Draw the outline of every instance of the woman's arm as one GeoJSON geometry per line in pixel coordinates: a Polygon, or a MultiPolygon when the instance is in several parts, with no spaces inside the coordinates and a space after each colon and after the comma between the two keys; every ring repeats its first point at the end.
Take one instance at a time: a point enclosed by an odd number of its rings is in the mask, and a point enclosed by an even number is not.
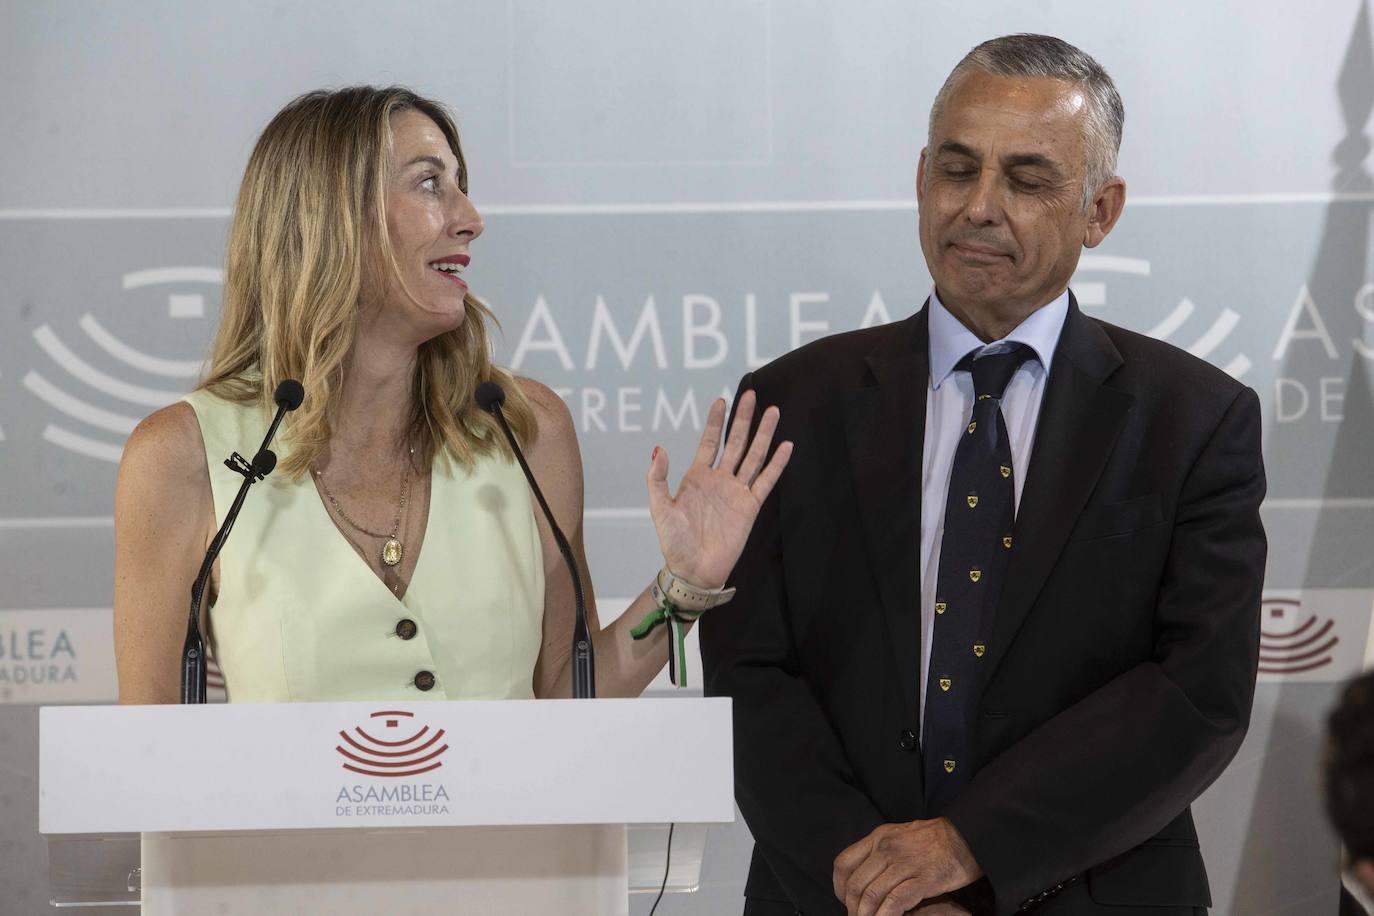
{"type": "MultiPolygon", "coordinates": [[[[724,401],[713,404],[696,458],[682,479],[676,499],[667,491],[668,459],[662,449],[654,450],[648,473],[650,505],[663,554],[675,574],[704,589],[723,585],[741,550],[759,508],[790,457],[791,443],[781,443],[771,461],[764,465],[777,417],[776,409],[766,412],[750,448],[745,448],[753,407],[752,393],[742,404],[718,467],[714,467],[725,419],[724,401]]],[[[568,408],[553,391],[534,381],[519,379],[535,410],[539,434],[526,456],[560,526],[567,535],[582,578],[596,660],[597,696],[638,696],[662,668],[667,657],[668,626],[657,627],[644,639],[634,640],[629,632],[657,606],[647,589],[657,570],[645,570],[645,587],[622,616],[605,628],[600,628],[584,549],[582,465],[574,426],[568,408]]],[[[571,694],[568,670],[575,610],[572,587],[557,546],[541,513],[536,513],[543,546],[545,577],[545,607],[542,645],[533,680],[536,697],[567,697],[571,694]]]]}
{"type": "MultiPolygon", "coordinates": [[[[202,438],[194,409],[182,402],[158,411],[143,420],[128,439],[120,465],[115,502],[115,554],[114,631],[120,702],[128,704],[177,703],[180,698],[180,657],[185,638],[191,586],[213,533],[214,509],[202,438]]],[[[210,588],[203,605],[208,608],[210,588]]]]}

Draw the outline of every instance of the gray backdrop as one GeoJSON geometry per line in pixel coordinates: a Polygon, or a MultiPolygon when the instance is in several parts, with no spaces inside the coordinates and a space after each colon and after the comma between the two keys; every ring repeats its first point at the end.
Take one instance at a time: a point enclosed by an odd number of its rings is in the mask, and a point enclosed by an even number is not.
{"type": "MultiPolygon", "coordinates": [[[[1368,468],[1374,437],[1374,273],[1369,119],[1374,103],[1374,36],[1364,0],[1305,4],[1015,3],[649,0],[368,3],[0,2],[0,579],[0,913],[45,912],[47,855],[36,831],[37,704],[110,700],[111,503],[119,451],[134,422],[192,385],[216,318],[227,213],[255,135],[288,98],[315,86],[401,82],[452,104],[461,122],[475,199],[488,221],[467,276],[504,322],[499,359],[563,393],[577,422],[587,471],[587,541],[604,617],[615,613],[659,564],[640,482],[652,446],[666,445],[680,473],[711,397],[730,391],[743,371],[821,334],[907,316],[923,302],[929,283],[916,240],[913,178],[930,100],[949,69],[978,40],[1015,30],[1056,33],[1096,55],[1115,76],[1129,112],[1119,169],[1129,183],[1128,209],[1114,234],[1083,263],[1074,285],[1088,312],[1189,348],[1256,388],[1265,406],[1271,548],[1265,610],[1265,662],[1250,735],[1235,762],[1197,807],[1218,913],[1334,914],[1339,851],[1319,815],[1316,776],[1320,728],[1336,682],[1367,663],[1374,579],[1374,479],[1368,468]]],[[[737,912],[750,839],[740,823],[711,830],[702,891],[666,900],[659,913],[737,912]]]]}

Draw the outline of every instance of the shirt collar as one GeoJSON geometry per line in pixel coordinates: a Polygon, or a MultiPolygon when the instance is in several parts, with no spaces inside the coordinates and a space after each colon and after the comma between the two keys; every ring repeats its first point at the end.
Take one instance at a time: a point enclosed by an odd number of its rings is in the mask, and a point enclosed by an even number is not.
{"type": "Polygon", "coordinates": [[[997,352],[1013,342],[1024,344],[1033,349],[1047,376],[1068,311],[1069,297],[1067,290],[1048,304],[1036,310],[1001,340],[986,344],[949,312],[932,287],[929,314],[929,346],[930,380],[932,389],[938,389],[954,370],[956,363],[972,350],[997,352]]]}

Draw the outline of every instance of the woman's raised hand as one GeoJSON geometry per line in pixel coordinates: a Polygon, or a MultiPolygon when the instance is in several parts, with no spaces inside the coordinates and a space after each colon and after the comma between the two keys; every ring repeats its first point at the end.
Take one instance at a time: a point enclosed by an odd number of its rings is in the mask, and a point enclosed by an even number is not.
{"type": "Polygon", "coordinates": [[[695,458],[680,482],[676,497],[668,491],[668,455],[661,447],[654,450],[647,478],[651,514],[666,563],[675,574],[700,588],[722,587],[740,554],[760,508],[778,480],[792,453],[792,442],[781,442],[765,465],[779,417],[778,408],[769,406],[764,412],[752,442],[746,442],[757,399],[752,389],[740,396],[732,429],[721,450],[721,441],[726,415],[726,402],[719,398],[712,404],[695,458]]]}

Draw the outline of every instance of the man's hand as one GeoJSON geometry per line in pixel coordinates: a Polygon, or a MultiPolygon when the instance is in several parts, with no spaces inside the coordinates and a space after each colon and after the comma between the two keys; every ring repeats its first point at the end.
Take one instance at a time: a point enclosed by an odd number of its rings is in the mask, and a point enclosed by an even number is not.
{"type": "Polygon", "coordinates": [[[915,909],[907,912],[912,916],[971,916],[971,911],[961,904],[947,897],[943,897],[921,904],[915,909]]]}
{"type": "Polygon", "coordinates": [[[834,862],[833,885],[837,898],[844,902],[849,916],[899,916],[918,907],[920,903],[966,886],[982,876],[982,871],[962,837],[946,818],[882,825],[841,853],[834,862]]]}

